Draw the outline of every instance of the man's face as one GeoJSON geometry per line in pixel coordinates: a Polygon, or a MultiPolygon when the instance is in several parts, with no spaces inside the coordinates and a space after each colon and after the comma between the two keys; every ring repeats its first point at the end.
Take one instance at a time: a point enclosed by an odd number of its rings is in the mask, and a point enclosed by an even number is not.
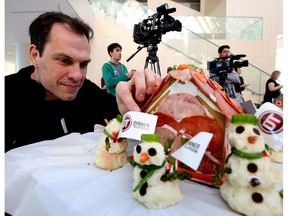
{"type": "Polygon", "coordinates": [[[228,57],[230,54],[230,49],[226,48],[224,48],[220,54],[219,52],[219,58],[221,58],[228,57]]]}
{"type": "Polygon", "coordinates": [[[34,79],[45,87],[46,91],[46,100],[59,99],[66,101],[75,99],[79,90],[82,86],[86,76],[88,63],[90,62],[90,46],[86,36],[73,33],[67,26],[57,23],[53,25],[41,58],[35,45],[30,45],[30,56],[35,68],[35,75],[34,79]]]}
{"type": "Polygon", "coordinates": [[[122,52],[121,54],[122,50],[121,51],[120,47],[117,47],[115,48],[114,48],[112,52],[110,52],[111,59],[118,61],[120,61],[122,56],[122,52]]]}

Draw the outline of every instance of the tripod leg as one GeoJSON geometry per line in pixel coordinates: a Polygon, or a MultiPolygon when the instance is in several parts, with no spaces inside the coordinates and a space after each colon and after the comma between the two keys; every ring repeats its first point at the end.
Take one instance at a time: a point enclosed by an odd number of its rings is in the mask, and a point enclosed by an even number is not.
{"type": "Polygon", "coordinates": [[[144,68],[145,70],[148,66],[149,62],[149,57],[147,57],[145,63],[144,68]]]}
{"type": "Polygon", "coordinates": [[[148,66],[148,62],[146,60],[144,67],[145,70],[148,66]]]}
{"type": "Polygon", "coordinates": [[[155,72],[153,73],[157,73],[157,71],[154,63],[151,63],[151,68],[154,68],[151,70],[155,72]]]}
{"type": "MultiPolygon", "coordinates": [[[[159,58],[156,63],[157,65],[157,72],[159,76],[161,76],[161,72],[160,67],[159,58]]],[[[155,71],[156,71],[156,70],[155,69],[155,71]]]]}

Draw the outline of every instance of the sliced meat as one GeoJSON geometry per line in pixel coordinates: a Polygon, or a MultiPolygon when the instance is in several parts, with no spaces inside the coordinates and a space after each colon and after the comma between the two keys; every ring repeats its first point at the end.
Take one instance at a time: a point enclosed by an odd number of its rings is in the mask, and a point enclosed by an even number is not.
{"type": "Polygon", "coordinates": [[[242,108],[235,104],[239,103],[234,101],[224,92],[219,90],[215,90],[214,95],[216,98],[216,102],[219,108],[223,113],[226,117],[226,118],[230,120],[232,119],[232,115],[234,114],[241,113],[239,114],[244,113],[242,109],[242,108]]]}
{"type": "Polygon", "coordinates": [[[182,119],[189,116],[200,115],[205,115],[204,109],[200,102],[191,94],[187,93],[177,93],[169,95],[165,98],[157,108],[157,112],[161,112],[173,117],[178,123],[181,119],[182,119]]]}
{"type": "Polygon", "coordinates": [[[171,116],[161,112],[157,112],[153,114],[158,116],[156,127],[160,127],[166,124],[167,125],[168,125],[177,131],[179,130],[179,126],[177,121],[171,116]]]}
{"type": "Polygon", "coordinates": [[[155,135],[156,134],[160,135],[161,139],[161,141],[160,141],[162,145],[165,145],[166,141],[167,143],[168,138],[174,139],[177,134],[174,133],[178,131],[174,131],[169,129],[165,127],[156,127],[155,131],[155,135]]]}
{"type": "Polygon", "coordinates": [[[215,174],[217,170],[217,164],[211,160],[204,154],[204,156],[201,161],[197,171],[207,174],[215,174]]]}
{"type": "Polygon", "coordinates": [[[187,141],[192,138],[192,136],[188,134],[181,134],[177,136],[176,136],[171,146],[170,154],[171,154],[180,148],[185,143],[182,143],[182,138],[188,139],[187,140],[187,141]]]}
{"type": "Polygon", "coordinates": [[[223,143],[223,133],[220,127],[216,121],[215,119],[210,118],[206,116],[191,116],[189,117],[183,118],[179,124],[180,130],[178,130],[182,133],[189,134],[192,136],[194,136],[198,133],[202,131],[203,132],[208,132],[213,134],[213,136],[208,146],[207,151],[210,151],[211,153],[215,152],[222,147],[223,143]]]}

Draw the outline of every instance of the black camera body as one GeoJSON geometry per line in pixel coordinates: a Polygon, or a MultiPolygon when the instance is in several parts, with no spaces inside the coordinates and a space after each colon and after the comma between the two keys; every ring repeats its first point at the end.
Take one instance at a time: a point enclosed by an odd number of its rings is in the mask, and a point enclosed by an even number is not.
{"type": "Polygon", "coordinates": [[[231,55],[226,58],[218,58],[213,61],[209,62],[207,62],[207,69],[214,73],[214,74],[231,73],[234,67],[235,68],[248,67],[249,63],[248,60],[242,60],[241,58],[247,56],[244,54],[239,54],[235,55],[231,55]]]}
{"type": "Polygon", "coordinates": [[[157,13],[156,13],[139,23],[134,25],[133,34],[134,42],[138,44],[144,45],[146,47],[150,44],[156,44],[160,43],[162,38],[162,34],[164,34],[170,31],[180,31],[182,30],[182,26],[181,22],[168,15],[170,13],[176,12],[176,8],[168,8],[168,4],[163,4],[157,8],[157,13]]]}

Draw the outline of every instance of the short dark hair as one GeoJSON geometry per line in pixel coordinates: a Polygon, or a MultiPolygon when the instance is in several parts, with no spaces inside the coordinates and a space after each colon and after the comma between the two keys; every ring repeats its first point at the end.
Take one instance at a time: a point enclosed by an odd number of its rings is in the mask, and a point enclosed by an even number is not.
{"type": "Polygon", "coordinates": [[[120,48],[122,51],[122,46],[120,44],[116,43],[114,43],[110,44],[107,48],[107,50],[110,57],[110,52],[114,52],[112,51],[116,48],[120,48]]]}
{"type": "Polygon", "coordinates": [[[93,37],[94,33],[91,27],[83,21],[77,18],[71,17],[63,13],[59,12],[47,12],[38,16],[31,24],[29,28],[30,42],[36,46],[39,52],[39,53],[41,57],[44,50],[46,44],[49,39],[49,35],[52,28],[53,24],[57,23],[61,23],[66,24],[71,28],[73,32],[80,34],[84,34],[88,41],[93,37]]]}
{"type": "Polygon", "coordinates": [[[226,45],[223,45],[218,48],[218,53],[220,53],[226,48],[230,49],[230,46],[226,45]]]}

